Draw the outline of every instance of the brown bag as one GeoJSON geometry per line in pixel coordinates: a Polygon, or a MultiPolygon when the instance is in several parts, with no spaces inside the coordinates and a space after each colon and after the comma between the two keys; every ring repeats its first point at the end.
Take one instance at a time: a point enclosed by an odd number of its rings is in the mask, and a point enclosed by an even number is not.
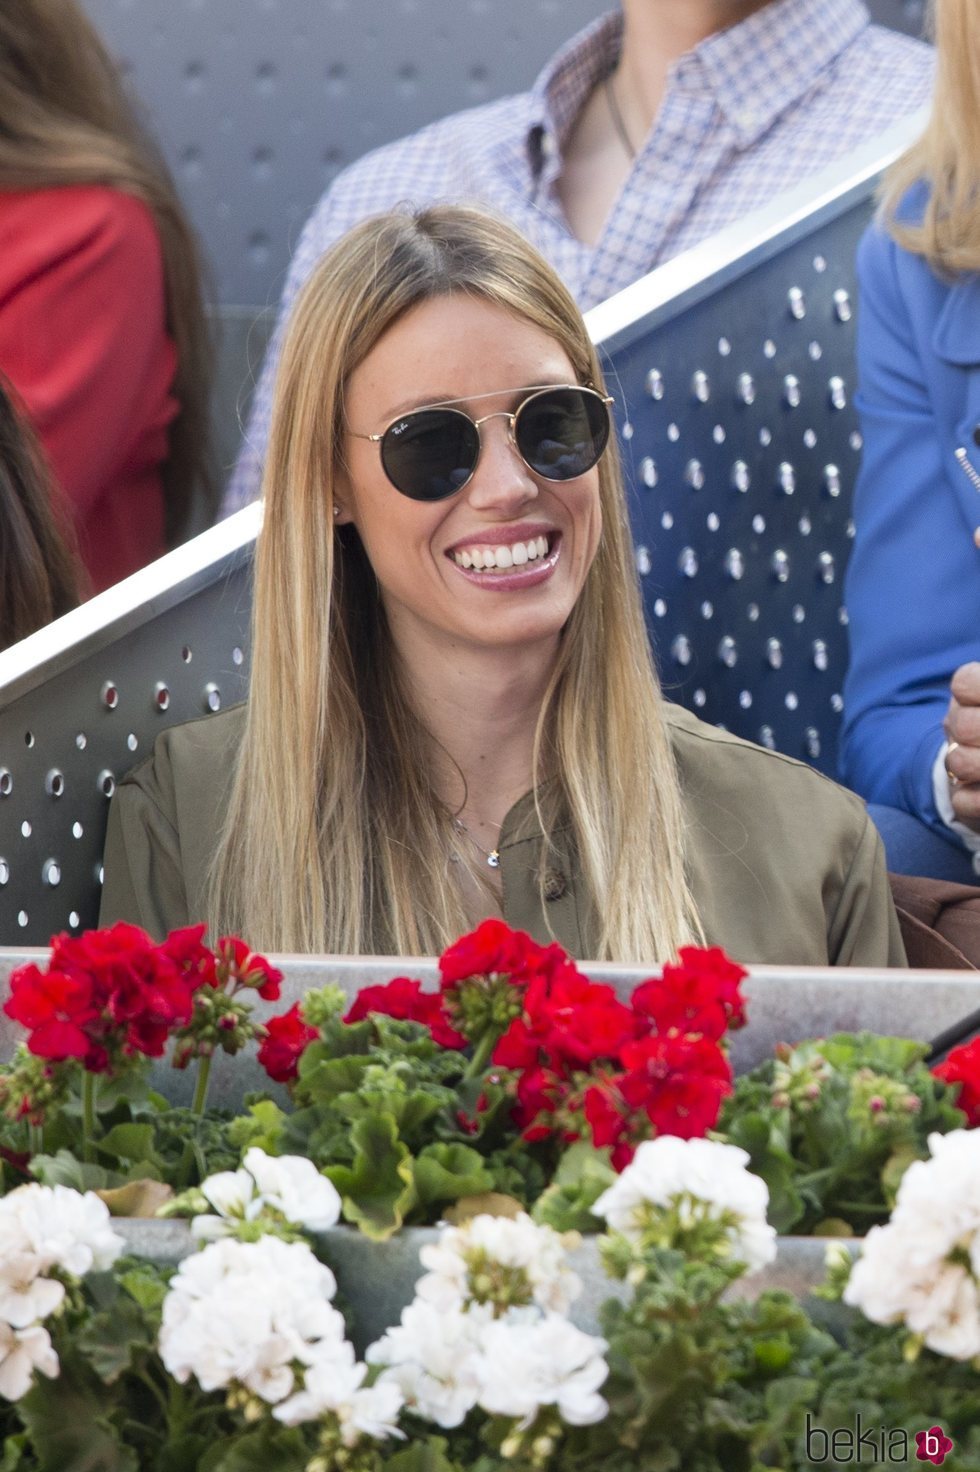
{"type": "Polygon", "coordinates": [[[929,969],[980,969],[980,887],[950,882],[890,873],[889,879],[910,967],[929,969]]]}

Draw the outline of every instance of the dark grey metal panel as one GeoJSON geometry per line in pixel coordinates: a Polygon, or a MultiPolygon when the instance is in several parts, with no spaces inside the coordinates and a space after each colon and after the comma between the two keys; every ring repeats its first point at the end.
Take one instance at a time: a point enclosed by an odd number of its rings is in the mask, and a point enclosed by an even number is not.
{"type": "Polygon", "coordinates": [[[873,19],[879,23],[920,38],[923,34],[926,17],[926,0],[866,0],[873,19]]]}
{"type": "Polygon", "coordinates": [[[0,656],[0,944],[46,944],[53,933],[89,928],[97,923],[108,803],[118,778],[151,752],[155,735],[173,724],[209,714],[244,698],[247,693],[251,547],[218,557],[203,577],[175,580],[181,596],[155,598],[118,618],[112,614],[113,600],[131,586],[131,579],[32,637],[35,645],[54,642],[68,628],[66,650],[40,657],[35,668],[8,683],[3,676],[31,640],[0,656]],[[84,630],[98,602],[108,610],[105,622],[96,634],[72,642],[72,629],[84,630]]]}
{"type": "Polygon", "coordinates": [[[111,50],[124,63],[146,108],[214,265],[219,300],[263,305],[277,300],[296,236],[317,198],[341,168],[369,150],[447,114],[527,88],[544,62],[577,30],[613,6],[600,0],[169,0],[83,0],[111,50]]]}
{"type": "Polygon", "coordinates": [[[871,208],[867,195],[820,231],[819,244],[806,237],[611,359],[629,414],[630,439],[624,443],[632,495],[632,517],[647,614],[666,692],[710,722],[833,771],[847,641],[840,583],[853,531],[848,512],[861,447],[852,401],[854,370],[854,250],[871,208]]]}

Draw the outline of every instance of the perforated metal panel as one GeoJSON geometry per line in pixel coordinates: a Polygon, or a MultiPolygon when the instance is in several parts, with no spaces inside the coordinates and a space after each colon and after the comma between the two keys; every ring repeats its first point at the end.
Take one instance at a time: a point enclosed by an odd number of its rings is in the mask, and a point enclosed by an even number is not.
{"type": "Polygon", "coordinates": [[[805,238],[683,315],[662,324],[613,360],[628,408],[626,457],[632,471],[634,537],[648,618],[666,691],[704,718],[833,772],[846,650],[846,614],[841,602],[841,582],[853,528],[848,512],[861,443],[852,403],[854,372],[854,249],[871,207],[863,197],[821,232],[818,247],[805,238]]]}
{"type": "MultiPolygon", "coordinates": [[[[214,712],[244,698],[247,691],[251,537],[226,523],[0,656],[0,944],[45,944],[53,933],[89,927],[97,922],[107,810],[117,779],[151,751],[156,735],[168,726],[214,712]],[[39,651],[37,663],[30,661],[31,647],[39,651]]],[[[234,520],[255,526],[257,508],[250,508],[234,520]]]]}
{"type": "Polygon", "coordinates": [[[296,235],[320,194],[341,168],[371,149],[455,111],[527,88],[546,59],[572,34],[611,6],[599,0],[169,0],[82,0],[114,55],[127,66],[214,265],[218,300],[263,305],[277,300],[296,235]]]}

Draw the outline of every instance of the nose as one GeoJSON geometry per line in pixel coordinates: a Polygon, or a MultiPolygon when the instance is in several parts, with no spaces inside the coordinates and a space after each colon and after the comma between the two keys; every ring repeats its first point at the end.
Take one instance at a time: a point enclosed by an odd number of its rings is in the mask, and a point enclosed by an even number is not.
{"type": "Polygon", "coordinates": [[[513,438],[513,420],[510,414],[502,412],[486,416],[480,422],[481,451],[477,467],[466,489],[468,500],[475,509],[492,510],[500,508],[511,514],[515,508],[537,498],[539,489],[532,473],[519,453],[513,438]]]}

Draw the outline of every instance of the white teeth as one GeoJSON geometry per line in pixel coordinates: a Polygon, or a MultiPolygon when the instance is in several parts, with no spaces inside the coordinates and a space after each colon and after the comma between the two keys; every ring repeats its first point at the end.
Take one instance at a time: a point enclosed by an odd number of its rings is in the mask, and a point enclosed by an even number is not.
{"type": "Polygon", "coordinates": [[[548,538],[542,535],[524,542],[516,542],[510,545],[501,545],[494,548],[475,548],[454,551],[452,555],[457,565],[465,569],[472,568],[478,570],[497,569],[506,570],[514,566],[522,566],[547,555],[548,549],[548,538]]]}

